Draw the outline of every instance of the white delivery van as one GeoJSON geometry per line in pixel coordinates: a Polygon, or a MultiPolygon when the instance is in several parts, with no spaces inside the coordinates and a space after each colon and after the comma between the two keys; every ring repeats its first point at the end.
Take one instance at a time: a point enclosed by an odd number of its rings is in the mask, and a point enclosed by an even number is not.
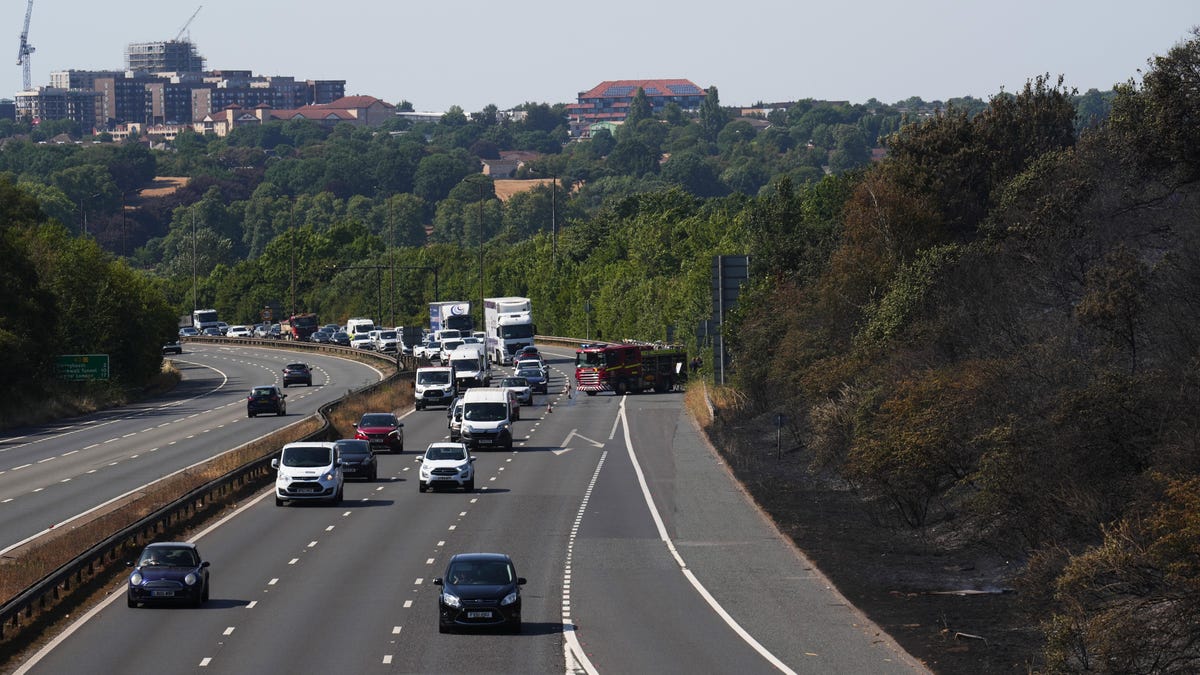
{"type": "Polygon", "coordinates": [[[480,344],[463,344],[455,349],[450,355],[446,364],[454,369],[456,382],[459,390],[463,391],[470,387],[487,386],[491,383],[486,360],[484,345],[480,344]]]}
{"type": "Polygon", "coordinates": [[[365,335],[375,329],[374,321],[369,318],[355,317],[347,320],[345,331],[352,339],[357,335],[365,335]]]}
{"type": "Polygon", "coordinates": [[[416,410],[421,410],[428,406],[449,406],[454,399],[457,391],[453,368],[447,366],[417,368],[415,376],[414,403],[416,410]]]}
{"type": "Polygon", "coordinates": [[[463,415],[459,439],[473,449],[484,448],[501,448],[511,451],[513,444],[512,428],[513,412],[513,398],[510,390],[499,388],[483,388],[477,387],[467,391],[462,397],[463,415]]]}
{"type": "Polygon", "coordinates": [[[273,459],[271,465],[277,472],[275,503],[281,507],[286,501],[317,500],[340,504],[343,498],[344,479],[339,454],[333,442],[296,442],[284,445],[279,458],[273,459]]]}

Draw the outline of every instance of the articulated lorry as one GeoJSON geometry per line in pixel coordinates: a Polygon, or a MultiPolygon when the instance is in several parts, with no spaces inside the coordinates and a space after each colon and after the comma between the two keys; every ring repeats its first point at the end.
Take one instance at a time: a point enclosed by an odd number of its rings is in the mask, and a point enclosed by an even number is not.
{"type": "Polygon", "coordinates": [[[444,329],[452,329],[459,330],[461,335],[470,335],[474,328],[474,323],[471,313],[471,303],[467,301],[429,302],[430,320],[430,330],[435,334],[444,329]]]}
{"type": "Polygon", "coordinates": [[[507,364],[519,349],[533,344],[536,328],[533,322],[531,303],[527,297],[499,297],[484,299],[484,309],[487,352],[494,363],[507,364]]]}

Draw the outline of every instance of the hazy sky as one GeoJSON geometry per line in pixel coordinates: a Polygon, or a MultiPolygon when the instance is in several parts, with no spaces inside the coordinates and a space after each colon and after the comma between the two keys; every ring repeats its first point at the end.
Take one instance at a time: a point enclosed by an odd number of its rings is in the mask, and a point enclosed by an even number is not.
{"type": "MultiPolygon", "coordinates": [[[[722,104],[739,105],[806,98],[893,103],[915,95],[931,101],[969,95],[985,99],[1001,90],[1015,91],[1037,74],[1065,75],[1067,85],[1083,91],[1137,78],[1149,58],[1166,53],[1200,23],[1199,0],[905,0],[716,2],[712,0],[607,0],[603,2],[441,0],[329,3],[240,0],[111,4],[70,0],[35,0],[30,33],[34,85],[48,85],[51,70],[123,68],[126,44],[173,39],[197,7],[203,6],[186,31],[212,69],[236,69],[308,79],[345,79],[347,94],[368,94],[393,103],[409,99],[418,110],[440,111],[457,104],[470,113],[494,102],[501,110],[525,102],[574,102],[579,92],[611,79],[686,78],[703,87],[718,86],[722,104]]],[[[0,74],[0,98],[11,98],[21,87],[21,67],[14,65],[27,0],[7,0],[1,11],[11,57],[0,74]]]]}

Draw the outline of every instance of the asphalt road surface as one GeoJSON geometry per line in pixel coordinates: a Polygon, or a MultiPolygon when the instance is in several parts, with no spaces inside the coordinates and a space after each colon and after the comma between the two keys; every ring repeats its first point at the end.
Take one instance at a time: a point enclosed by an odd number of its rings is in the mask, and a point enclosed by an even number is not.
{"type": "Polygon", "coordinates": [[[126,608],[123,587],[18,671],[51,673],[274,672],[454,672],[459,673],[684,672],[909,673],[924,670],[854,609],[785,541],[744,497],[681,409],[680,393],[572,398],[563,393],[572,373],[569,356],[551,349],[551,394],[537,396],[516,424],[514,451],[476,451],[476,492],[417,492],[415,456],[430,442],[446,439],[446,412],[435,408],[405,416],[406,454],[381,456],[378,482],[347,482],[344,504],[276,507],[270,490],[194,540],[211,564],[212,599],[201,608],[126,608]],[[431,584],[453,553],[490,550],[509,554],[528,583],[522,590],[524,629],[520,635],[481,632],[437,633],[436,587],[431,584]]]}
{"type": "Polygon", "coordinates": [[[182,355],[169,357],[184,376],[179,386],[166,395],[132,405],[37,427],[4,431],[0,436],[0,555],[51,528],[67,525],[79,516],[172,473],[298,421],[314,413],[318,407],[368,383],[380,380],[383,374],[366,364],[318,353],[298,353],[284,350],[188,343],[182,355]],[[314,386],[288,386],[287,416],[261,415],[253,419],[247,418],[245,399],[253,385],[282,384],[282,365],[298,360],[314,366],[314,386]]]}

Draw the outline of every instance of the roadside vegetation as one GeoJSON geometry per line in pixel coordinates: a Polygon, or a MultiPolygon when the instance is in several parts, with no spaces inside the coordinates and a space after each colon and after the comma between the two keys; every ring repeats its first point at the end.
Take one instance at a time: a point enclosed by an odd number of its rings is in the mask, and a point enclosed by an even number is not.
{"type": "Polygon", "coordinates": [[[710,270],[714,254],[751,254],[753,278],[723,330],[731,346],[730,382],[713,392],[712,436],[726,440],[729,464],[762,467],[760,457],[737,455],[737,438],[785,413],[783,461],[797,487],[749,486],[786,531],[803,538],[785,519],[806,507],[799,488],[820,483],[853,498],[838,515],[860,519],[880,533],[902,533],[932,558],[981,551],[1002,562],[974,583],[1006,590],[999,630],[1024,643],[1019,668],[1050,671],[1181,672],[1200,670],[1197,642],[1200,464],[1196,451],[1200,299],[1200,34],[1194,34],[1112,92],[1079,95],[1060,80],[1035,76],[1021,91],[945,105],[929,116],[905,116],[897,106],[802,103],[761,120],[736,119],[715,96],[694,116],[670,109],[655,117],[636,102],[625,126],[567,145],[561,107],[527,103],[520,123],[453,110],[438,124],[378,131],[284,123],[243,130],[223,139],[184,135],[170,152],[5,144],[0,159],[0,206],[5,260],[0,339],[29,402],[48,395],[46,354],[123,348],[120,381],[139,384],[158,370],[158,342],[193,305],[213,307],[231,323],[253,321],[267,306],[317,311],[323,322],[357,315],[397,324],[423,323],[425,302],[437,300],[513,294],[532,298],[540,333],[600,339],[640,338],[707,346],[696,330],[711,313],[710,270]],[[187,186],[124,213],[124,236],[112,217],[97,216],[91,237],[73,236],[61,223],[86,224],[71,178],[98,194],[156,175],[190,176],[187,186]],[[517,177],[560,180],[499,201],[479,162],[509,148],[536,151],[517,177]],[[888,150],[881,162],[869,159],[876,144],[888,150]]]}

